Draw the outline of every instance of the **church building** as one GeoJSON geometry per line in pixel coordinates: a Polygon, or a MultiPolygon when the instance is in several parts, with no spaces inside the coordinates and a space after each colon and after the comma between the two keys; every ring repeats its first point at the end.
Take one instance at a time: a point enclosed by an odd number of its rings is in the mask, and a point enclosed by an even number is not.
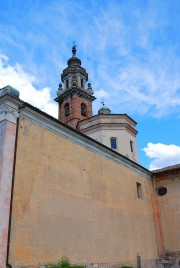
{"type": "Polygon", "coordinates": [[[97,115],[93,115],[92,102],[96,99],[91,85],[88,81],[88,73],[81,65],[81,61],[76,55],[76,46],[72,47],[72,55],[61,75],[62,82],[59,86],[55,100],[59,105],[58,120],[28,103],[20,100],[19,91],[8,85],[0,90],[0,268],[32,268],[45,267],[50,263],[57,264],[64,255],[73,263],[89,268],[111,268],[132,267],[137,268],[178,267],[180,251],[180,164],[153,171],[150,171],[139,164],[137,151],[135,121],[126,114],[112,114],[109,108],[103,103],[97,115]]]}

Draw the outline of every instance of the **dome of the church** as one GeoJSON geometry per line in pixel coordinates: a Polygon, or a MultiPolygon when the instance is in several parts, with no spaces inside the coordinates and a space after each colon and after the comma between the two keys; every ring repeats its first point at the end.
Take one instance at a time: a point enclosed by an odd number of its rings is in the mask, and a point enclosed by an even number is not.
{"type": "Polygon", "coordinates": [[[103,102],[103,106],[98,110],[98,114],[111,114],[111,111],[108,107],[107,108],[103,102]]]}

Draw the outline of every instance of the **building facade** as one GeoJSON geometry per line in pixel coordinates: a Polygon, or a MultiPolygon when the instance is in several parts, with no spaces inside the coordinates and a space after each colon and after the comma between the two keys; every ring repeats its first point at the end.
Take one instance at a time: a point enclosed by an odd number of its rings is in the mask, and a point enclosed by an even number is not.
{"type": "Polygon", "coordinates": [[[0,90],[0,214],[0,268],[10,267],[15,268],[44,266],[50,262],[57,263],[62,256],[66,256],[75,264],[81,264],[87,267],[121,267],[125,265],[136,267],[150,268],[161,267],[162,262],[158,263],[159,258],[166,254],[176,259],[172,265],[176,265],[180,246],[179,232],[180,228],[179,193],[180,165],[153,172],[146,169],[126,156],[97,139],[83,133],[83,127],[87,130],[93,128],[97,131],[98,127],[106,124],[112,117],[117,124],[118,131],[125,131],[131,135],[136,135],[134,128],[136,123],[126,115],[97,114],[97,116],[82,115],[81,104],[84,103],[89,111],[94,97],[85,87],[85,81],[87,77],[83,70],[75,88],[71,88],[72,82],[68,69],[62,79],[68,80],[66,87],[58,96],[56,100],[59,104],[59,121],[29,104],[19,99],[18,92],[9,86],[0,90]],[[66,103],[69,103],[70,110],[74,103],[78,105],[76,113],[66,120],[66,103]],[[81,84],[83,78],[84,87],[80,88],[81,84]],[[93,123],[93,119],[98,121],[93,123]]]}

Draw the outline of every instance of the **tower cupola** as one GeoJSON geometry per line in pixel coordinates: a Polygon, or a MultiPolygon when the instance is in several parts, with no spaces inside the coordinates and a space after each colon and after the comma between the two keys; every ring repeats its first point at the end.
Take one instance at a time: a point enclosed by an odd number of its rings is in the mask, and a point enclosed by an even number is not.
{"type": "Polygon", "coordinates": [[[64,89],[67,90],[72,87],[76,82],[76,86],[81,89],[85,90],[85,85],[88,80],[88,75],[86,71],[86,69],[81,66],[81,61],[76,55],[76,46],[74,45],[72,49],[72,56],[67,62],[68,67],[64,69],[62,74],[61,75],[61,79],[64,84],[64,89]]]}
{"type": "Polygon", "coordinates": [[[111,114],[111,110],[107,107],[105,105],[104,101],[100,102],[104,105],[98,110],[98,114],[111,114]]]}
{"type": "Polygon", "coordinates": [[[76,57],[76,47],[75,44],[72,48],[72,57],[67,61],[68,67],[79,66],[81,65],[81,60],[80,59],[76,57]]]}

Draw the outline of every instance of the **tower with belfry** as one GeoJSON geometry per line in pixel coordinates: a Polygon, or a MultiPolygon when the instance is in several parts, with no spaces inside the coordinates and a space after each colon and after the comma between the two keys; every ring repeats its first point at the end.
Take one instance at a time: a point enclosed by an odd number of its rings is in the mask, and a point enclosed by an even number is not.
{"type": "Polygon", "coordinates": [[[88,118],[92,117],[92,102],[96,99],[93,95],[94,93],[92,89],[90,82],[86,89],[86,83],[88,80],[88,74],[86,71],[86,69],[81,66],[81,61],[76,55],[76,45],[73,45],[72,50],[72,56],[67,62],[68,67],[64,69],[61,75],[61,79],[63,83],[64,87],[60,83],[57,93],[58,97],[54,100],[59,103],[59,110],[58,119],[63,122],[76,129],[79,121],[88,118]]]}

